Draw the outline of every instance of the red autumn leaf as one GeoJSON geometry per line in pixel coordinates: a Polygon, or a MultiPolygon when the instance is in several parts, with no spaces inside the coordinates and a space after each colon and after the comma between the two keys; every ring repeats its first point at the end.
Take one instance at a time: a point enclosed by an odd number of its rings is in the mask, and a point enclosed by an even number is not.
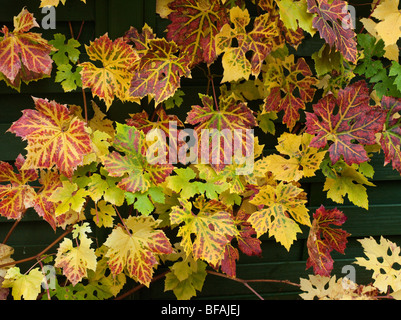
{"type": "Polygon", "coordinates": [[[391,162],[393,168],[401,173],[401,125],[399,115],[400,110],[401,112],[401,99],[397,99],[392,97],[383,96],[381,103],[382,108],[387,112],[387,116],[385,126],[381,136],[380,143],[385,155],[385,165],[391,162]]]}
{"type": "Polygon", "coordinates": [[[19,15],[14,18],[14,29],[12,33],[5,25],[0,32],[4,34],[0,41],[0,71],[5,77],[6,82],[14,88],[19,90],[22,81],[26,83],[32,81],[41,79],[51,74],[53,61],[49,55],[55,48],[42,38],[40,34],[29,32],[32,28],[39,26],[32,14],[24,8],[19,15]]]}
{"type": "Polygon", "coordinates": [[[224,253],[223,258],[221,261],[221,271],[231,277],[236,277],[236,262],[239,258],[239,253],[237,249],[235,248],[229,243],[230,244],[226,245],[224,253]]]}
{"type": "Polygon", "coordinates": [[[15,161],[15,165],[19,173],[15,172],[13,167],[8,162],[0,162],[0,182],[7,182],[9,183],[0,185],[0,215],[1,215],[9,219],[19,219],[26,210],[27,209],[33,206],[33,200],[36,195],[35,190],[27,183],[37,180],[38,176],[37,175],[36,170],[22,170],[21,168],[26,160],[20,154],[15,161]]]}
{"type": "Polygon", "coordinates": [[[307,0],[308,7],[308,11],[317,15],[313,20],[313,27],[319,31],[320,35],[331,47],[335,46],[339,52],[341,52],[345,59],[354,63],[356,62],[357,56],[357,46],[355,34],[350,23],[352,20],[350,14],[347,10],[347,2],[340,0],[335,0],[331,3],[327,0],[307,0]]]}
{"type": "Polygon", "coordinates": [[[203,107],[197,105],[193,106],[187,117],[186,122],[195,126],[195,131],[197,134],[199,146],[199,156],[211,163],[215,169],[220,170],[224,168],[227,163],[224,155],[229,157],[230,161],[235,152],[242,149],[243,155],[250,154],[250,149],[254,147],[251,137],[253,133],[251,129],[257,125],[256,119],[253,114],[252,110],[248,107],[246,103],[236,101],[234,97],[230,97],[220,98],[219,107],[215,106],[213,98],[205,95],[200,95],[203,107]],[[210,142],[208,150],[203,150],[202,147],[203,134],[210,134],[210,142]],[[232,147],[231,154],[225,154],[230,151],[225,152],[224,147],[229,145],[232,147]],[[220,143],[215,143],[213,139],[220,139],[220,143]],[[208,151],[210,154],[203,154],[208,151]]]}
{"type": "Polygon", "coordinates": [[[369,160],[367,153],[362,145],[371,145],[376,143],[376,139],[375,134],[382,130],[386,115],[381,109],[369,105],[369,91],[365,81],[360,81],[338,91],[338,99],[333,94],[329,94],[320,100],[314,107],[314,113],[306,113],[306,130],[309,134],[316,135],[311,142],[310,147],[323,148],[331,141],[333,141],[329,148],[330,158],[334,164],[343,156],[345,162],[349,165],[354,163],[359,164],[369,160]],[[338,108],[338,112],[334,111],[338,108]]]}
{"type": "Polygon", "coordinates": [[[239,248],[241,252],[249,256],[261,256],[262,250],[260,246],[261,242],[256,236],[256,232],[249,222],[246,222],[250,215],[246,213],[241,209],[234,218],[234,222],[239,230],[239,234],[234,237],[232,236],[228,237],[232,241],[226,245],[225,249],[224,256],[221,262],[221,270],[228,275],[232,277],[236,277],[236,261],[239,260],[239,253],[238,249],[233,246],[232,240],[236,239],[239,248]]]}
{"type": "Polygon", "coordinates": [[[316,90],[313,86],[317,84],[317,79],[312,77],[312,73],[304,58],[299,58],[294,64],[294,56],[289,56],[284,62],[276,58],[276,63],[270,64],[267,74],[267,78],[265,82],[266,87],[270,89],[269,94],[265,100],[265,109],[269,112],[273,111],[276,112],[284,111],[283,122],[289,129],[293,128],[300,117],[299,110],[305,108],[305,103],[312,101],[316,90]]]}
{"type": "Polygon", "coordinates": [[[63,185],[60,179],[60,174],[56,171],[42,171],[40,176],[39,181],[42,186],[41,190],[37,194],[33,201],[33,206],[35,210],[38,214],[40,216],[51,225],[51,227],[55,230],[58,225],[58,221],[64,217],[64,214],[60,216],[56,217],[55,212],[58,204],[54,202],[49,200],[54,191],[63,185]]]}
{"type": "Polygon", "coordinates": [[[334,250],[342,254],[343,254],[346,247],[347,239],[350,234],[343,230],[338,228],[334,228],[330,225],[342,226],[347,219],[343,212],[335,208],[327,211],[323,205],[313,214],[314,219],[308,236],[307,243],[309,257],[307,261],[306,268],[313,267],[314,273],[323,276],[329,276],[333,268],[333,260],[330,254],[334,250]]]}
{"type": "Polygon", "coordinates": [[[224,24],[229,23],[229,18],[228,9],[222,5],[221,0],[205,0],[201,1],[195,0],[174,0],[169,5],[171,12],[167,18],[173,22],[167,28],[167,39],[172,40],[190,57],[190,68],[199,63],[204,62],[210,65],[214,62],[217,57],[216,48],[216,36],[220,31],[224,24]]]}
{"type": "Polygon", "coordinates": [[[23,110],[23,115],[20,119],[13,123],[8,131],[10,131],[28,142],[27,151],[28,151],[26,160],[22,169],[54,168],[54,166],[60,170],[63,174],[69,177],[71,177],[77,166],[82,164],[84,156],[92,151],[92,145],[90,137],[86,130],[85,122],[72,115],[66,105],[61,105],[54,101],[49,102],[47,99],[33,98],[35,103],[36,110],[30,109],[23,110]]]}

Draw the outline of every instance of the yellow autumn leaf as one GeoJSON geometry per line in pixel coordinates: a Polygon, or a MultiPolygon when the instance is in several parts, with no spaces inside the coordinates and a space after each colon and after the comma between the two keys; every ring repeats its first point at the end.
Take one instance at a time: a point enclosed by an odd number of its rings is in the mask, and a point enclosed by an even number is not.
{"type": "Polygon", "coordinates": [[[73,238],[78,239],[80,244],[76,247],[73,246],[73,242],[69,238],[65,238],[61,244],[60,242],[55,261],[55,267],[61,268],[63,269],[63,273],[74,286],[85,277],[87,277],[87,273],[88,269],[95,271],[97,264],[97,258],[94,249],[90,248],[92,240],[87,237],[86,233],[91,231],[88,223],[84,223],[82,226],[74,225],[73,238]]]}
{"type": "Polygon", "coordinates": [[[113,221],[114,221],[113,217],[116,216],[116,212],[112,205],[103,200],[101,200],[97,205],[97,207],[91,209],[91,213],[93,216],[93,220],[99,228],[103,226],[107,228],[109,228],[113,227],[113,221]]]}
{"type": "Polygon", "coordinates": [[[124,220],[125,226],[118,225],[109,236],[104,244],[108,249],[105,257],[109,257],[108,264],[113,275],[117,275],[126,270],[128,275],[136,281],[148,286],[153,278],[153,270],[158,264],[159,255],[172,253],[173,249],[168,239],[162,230],[156,229],[161,221],[157,220],[150,216],[146,217],[142,216],[136,217],[132,216],[124,220]]]}
{"type": "Polygon", "coordinates": [[[369,270],[373,270],[372,280],[374,279],[373,285],[385,294],[390,286],[394,293],[400,294],[396,292],[401,290],[401,270],[398,269],[401,262],[400,247],[395,243],[388,240],[381,236],[379,243],[372,237],[362,239],[358,240],[363,247],[366,257],[361,257],[357,258],[355,263],[369,270]]]}
{"type": "Polygon", "coordinates": [[[79,213],[82,209],[86,201],[86,196],[88,196],[88,191],[82,188],[78,188],[77,184],[67,180],[62,182],[62,186],[56,189],[52,194],[49,199],[51,201],[56,203],[57,207],[55,213],[56,217],[61,215],[72,210],[79,213]]]}
{"type": "Polygon", "coordinates": [[[300,278],[300,289],[304,292],[299,295],[303,300],[312,300],[316,299],[321,300],[375,300],[375,294],[376,288],[370,285],[358,285],[349,279],[347,278],[340,278],[336,281],[336,276],[331,277],[327,277],[319,275],[309,275],[309,279],[300,278]]]}
{"type": "Polygon", "coordinates": [[[344,163],[342,166],[342,170],[338,173],[337,177],[333,178],[327,177],[325,182],[323,191],[327,191],[327,197],[340,204],[344,203],[344,198],[347,194],[349,200],[356,205],[363,208],[368,209],[368,198],[367,191],[364,185],[371,186],[376,186],[369,181],[364,175],[359,172],[353,167],[349,166],[344,163]]]}
{"type": "Polygon", "coordinates": [[[327,151],[320,151],[316,148],[308,147],[313,137],[305,132],[302,136],[288,133],[283,133],[278,139],[278,144],[276,148],[279,153],[265,157],[261,162],[265,162],[266,166],[273,174],[276,179],[287,182],[298,181],[304,177],[312,177],[319,168],[322,161],[327,151]]]}
{"type": "Polygon", "coordinates": [[[298,224],[299,223],[304,225],[311,226],[310,218],[308,212],[310,211],[305,207],[306,201],[302,196],[303,190],[292,184],[286,184],[281,182],[276,186],[266,185],[262,187],[250,203],[258,206],[263,205],[264,209],[252,213],[248,220],[252,225],[256,232],[258,237],[269,231],[270,238],[272,236],[288,250],[289,250],[298,233],[302,232],[298,224]]]}
{"type": "Polygon", "coordinates": [[[401,10],[398,9],[399,4],[399,0],[384,0],[378,5],[372,13],[372,17],[378,20],[376,23],[373,19],[362,18],[361,21],[367,31],[378,39],[382,39],[385,44],[385,50],[386,52],[384,56],[388,59],[398,61],[399,51],[397,44],[398,39],[401,37],[401,10]]]}
{"type": "Polygon", "coordinates": [[[314,15],[308,12],[307,7],[307,1],[305,0],[296,1],[288,0],[275,0],[279,8],[280,17],[286,27],[295,31],[299,28],[299,27],[308,32],[312,36],[316,33],[316,29],[312,26],[314,15]]]}
{"type": "Polygon", "coordinates": [[[27,274],[20,274],[20,267],[13,267],[8,270],[4,278],[2,285],[5,288],[12,288],[12,295],[15,300],[21,300],[22,298],[25,300],[35,300],[41,291],[41,284],[44,278],[44,276],[41,271],[37,268],[33,269],[27,274]]]}

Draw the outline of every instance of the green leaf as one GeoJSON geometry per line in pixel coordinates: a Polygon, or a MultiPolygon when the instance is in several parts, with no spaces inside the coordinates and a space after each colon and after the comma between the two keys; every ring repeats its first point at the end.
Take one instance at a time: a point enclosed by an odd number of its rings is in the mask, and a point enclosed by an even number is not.
{"type": "Polygon", "coordinates": [[[65,44],[66,38],[63,34],[58,33],[54,35],[54,40],[49,41],[49,43],[59,50],[52,53],[52,58],[58,67],[62,65],[66,65],[71,62],[75,64],[79,61],[80,52],[78,49],[81,45],[78,40],[71,38],[65,44]]]}
{"type": "Polygon", "coordinates": [[[74,90],[78,87],[82,87],[82,82],[80,72],[82,68],[81,67],[77,67],[75,71],[71,71],[73,67],[69,64],[64,64],[66,65],[60,65],[57,72],[56,76],[55,81],[61,83],[62,87],[65,92],[69,92],[74,90]]]}
{"type": "Polygon", "coordinates": [[[389,75],[391,76],[395,76],[394,81],[394,83],[399,91],[401,92],[401,65],[396,61],[392,61],[392,65],[390,68],[389,75]]]}
{"type": "Polygon", "coordinates": [[[165,203],[165,196],[161,187],[150,187],[145,193],[137,192],[134,193],[130,192],[125,192],[125,196],[128,205],[134,204],[134,208],[138,210],[141,213],[146,216],[153,212],[155,208],[153,202],[161,203],[165,203]]]}

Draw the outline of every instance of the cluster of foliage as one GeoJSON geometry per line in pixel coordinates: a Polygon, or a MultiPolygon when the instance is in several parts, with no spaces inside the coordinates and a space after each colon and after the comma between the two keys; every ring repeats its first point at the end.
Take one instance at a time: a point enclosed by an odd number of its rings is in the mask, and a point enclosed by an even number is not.
{"type": "MultiPolygon", "coordinates": [[[[374,239],[360,240],[369,259],[359,258],[356,263],[373,271],[374,284],[367,286],[332,277],[333,264],[332,251],[344,253],[350,234],[341,228],[347,218],[343,211],[322,206],[312,214],[307,207],[307,195],[302,186],[302,180],[323,173],[328,198],[341,205],[346,198],[356,206],[369,209],[366,187],[372,186],[373,167],[369,163],[373,155],[382,151],[388,164],[401,173],[401,71],[397,41],[401,35],[394,27],[400,20],[397,0],[373,1],[371,17],[362,20],[363,28],[356,35],[345,0],[158,0],[156,13],[169,21],[165,37],[159,37],[147,24],[140,31],[133,27],[122,37],[111,40],[107,33],[84,46],[88,59],[82,62],[80,41],[58,33],[49,41],[31,29],[39,26],[33,15],[25,8],[14,19],[14,30],[2,27],[0,41],[0,80],[18,91],[23,84],[49,77],[56,67],[56,80],[65,92],[88,89],[93,95],[93,117],[88,118],[88,106],[69,105],[34,97],[32,103],[8,130],[27,143],[26,156],[19,155],[14,164],[0,162],[0,216],[20,221],[28,210],[33,210],[55,230],[64,229],[56,254],[41,254],[31,269],[22,274],[11,256],[14,249],[4,244],[0,245],[0,298],[31,299],[109,299],[123,293],[128,277],[145,286],[150,285],[159,266],[166,267],[165,291],[172,290],[178,299],[191,299],[201,290],[209,269],[235,278],[239,255],[258,256],[262,254],[260,237],[266,234],[289,251],[302,228],[308,230],[307,245],[309,256],[305,267],[314,271],[308,279],[301,279],[302,298],[351,298],[376,299],[391,288],[392,298],[398,298],[401,285],[400,272],[393,268],[401,260],[399,247],[382,237],[378,245],[374,239]],[[238,135],[228,160],[181,164],[161,160],[182,151],[177,137],[189,127],[200,136],[203,129],[227,130],[238,135]],[[201,104],[192,106],[185,120],[166,112],[183,104],[185,93],[181,88],[181,78],[190,79],[195,69],[205,70],[208,92],[199,93],[201,104]],[[142,112],[128,115],[125,123],[115,123],[105,115],[115,100],[144,106],[142,112]],[[253,143],[254,171],[246,174],[238,174],[245,164],[238,161],[235,151],[248,152],[247,137],[241,133],[261,128],[253,143]],[[309,60],[296,54],[299,45],[311,36],[323,39],[322,46],[309,60]],[[160,129],[168,137],[164,154],[157,153],[156,161],[149,161],[149,154],[155,155],[154,142],[148,139],[153,129],[160,129]],[[43,261],[53,265],[59,272],[55,289],[48,288],[42,293],[43,261]],[[265,135],[277,135],[276,153],[266,155],[262,142],[265,135]],[[94,228],[106,230],[107,238],[102,244],[93,241],[94,228]],[[213,76],[210,68],[216,65],[224,70],[222,76],[213,76]],[[276,133],[277,124],[286,128],[281,134],[276,133]]],[[[224,152],[211,143],[207,159],[214,160],[224,152]]],[[[59,0],[42,0],[41,6],[59,6],[59,0]]]]}

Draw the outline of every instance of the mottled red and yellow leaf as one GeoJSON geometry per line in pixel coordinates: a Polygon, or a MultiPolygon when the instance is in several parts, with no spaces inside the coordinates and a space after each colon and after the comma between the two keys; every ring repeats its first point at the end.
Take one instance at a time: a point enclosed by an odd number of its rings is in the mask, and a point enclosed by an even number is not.
{"type": "Polygon", "coordinates": [[[23,115],[20,119],[13,123],[9,130],[10,131],[28,142],[27,151],[27,157],[22,169],[32,169],[45,168],[49,169],[55,167],[68,177],[72,175],[77,166],[82,164],[84,156],[92,151],[92,145],[90,136],[87,132],[85,123],[74,116],[70,114],[68,107],[57,102],[39,98],[34,98],[35,109],[27,109],[23,111],[23,115]]]}
{"type": "Polygon", "coordinates": [[[329,148],[329,152],[332,163],[336,163],[342,155],[345,162],[349,165],[354,163],[359,164],[369,160],[367,153],[364,148],[364,145],[372,145],[376,143],[376,139],[375,134],[382,131],[386,116],[384,112],[380,109],[369,105],[370,96],[368,88],[365,82],[361,80],[340,90],[337,99],[333,94],[329,94],[322,98],[318,103],[314,105],[314,113],[306,113],[306,132],[316,136],[311,141],[310,147],[323,148],[331,141],[332,143],[329,148]]]}
{"type": "Polygon", "coordinates": [[[278,36],[278,30],[274,21],[272,21],[269,14],[260,15],[255,19],[252,31],[247,32],[247,27],[251,21],[249,13],[247,9],[243,10],[238,7],[233,7],[230,11],[230,19],[235,28],[231,28],[230,24],[225,24],[218,35],[216,40],[217,54],[224,52],[222,60],[224,71],[222,82],[238,81],[243,79],[248,80],[250,75],[258,76],[261,70],[262,65],[265,59],[272,49],[274,42],[274,37],[278,36]],[[237,40],[237,45],[233,46],[233,39],[237,40]],[[252,51],[252,56],[249,55],[252,51]]]}
{"type": "Polygon", "coordinates": [[[213,200],[206,202],[203,197],[199,197],[194,206],[200,211],[195,215],[192,210],[192,203],[186,200],[180,200],[180,206],[173,207],[170,216],[171,225],[180,225],[178,233],[178,236],[182,237],[181,244],[188,256],[192,253],[195,259],[202,259],[213,265],[218,265],[224,257],[225,246],[230,242],[230,236],[236,236],[238,232],[229,208],[217,201],[213,200]],[[195,238],[193,241],[193,235],[195,238]]]}
{"type": "Polygon", "coordinates": [[[86,62],[79,64],[82,68],[81,72],[83,88],[90,88],[94,95],[105,101],[107,108],[110,107],[115,97],[124,102],[133,100],[129,96],[129,89],[132,76],[132,67],[138,59],[137,53],[123,38],[119,38],[113,41],[109,38],[107,33],[91,43],[90,41],[90,46],[86,46],[86,51],[91,61],[100,61],[102,66],[98,67],[91,62],[86,62]]]}
{"type": "Polygon", "coordinates": [[[117,226],[108,237],[104,245],[109,248],[105,256],[109,258],[108,263],[112,274],[116,275],[126,271],[130,277],[148,287],[153,277],[154,268],[158,265],[158,257],[163,254],[169,254],[174,251],[168,239],[162,230],[156,229],[161,221],[149,216],[147,217],[141,216],[137,217],[131,216],[124,220],[125,227],[121,225],[117,226]]]}
{"type": "Polygon", "coordinates": [[[284,111],[282,122],[288,126],[289,130],[293,128],[300,117],[299,111],[306,108],[306,103],[312,101],[316,90],[317,79],[313,77],[310,69],[304,58],[299,58],[295,63],[293,54],[285,58],[285,60],[270,58],[266,67],[264,78],[264,83],[266,94],[267,95],[264,101],[265,110],[268,112],[277,112],[284,111]]]}
{"type": "Polygon", "coordinates": [[[328,277],[333,269],[333,263],[334,261],[330,253],[334,250],[343,254],[346,247],[347,239],[350,234],[343,230],[338,228],[334,228],[330,225],[340,226],[344,224],[347,219],[343,212],[336,208],[328,210],[322,205],[313,215],[313,222],[309,234],[307,242],[308,252],[309,256],[307,262],[306,268],[314,267],[313,268],[315,274],[328,277]]]}
{"type": "Polygon", "coordinates": [[[216,46],[216,36],[224,25],[229,22],[229,16],[227,7],[223,5],[220,0],[204,0],[200,1],[194,0],[176,0],[171,2],[168,6],[171,11],[167,18],[172,22],[167,28],[167,39],[174,41],[185,54],[189,57],[190,63],[190,68],[199,63],[203,62],[210,65],[217,59],[216,46]]]}
{"type": "Polygon", "coordinates": [[[33,206],[33,202],[36,195],[35,190],[27,183],[37,180],[38,176],[36,170],[22,170],[25,160],[21,154],[16,159],[15,164],[18,174],[8,162],[0,162],[0,182],[6,182],[9,184],[0,184],[0,215],[9,219],[20,219],[27,209],[33,206]]]}
{"type": "Polygon", "coordinates": [[[173,96],[176,91],[180,86],[181,81],[181,77],[191,77],[191,73],[188,64],[189,60],[187,55],[183,53],[177,54],[179,50],[177,45],[173,42],[169,42],[164,39],[153,39],[148,41],[148,48],[134,68],[133,76],[131,82],[129,93],[134,99],[140,99],[147,96],[155,99],[156,105],[164,101],[173,96]]]}
{"type": "Polygon", "coordinates": [[[56,49],[51,45],[37,33],[29,32],[32,28],[39,26],[33,15],[24,8],[18,16],[14,17],[14,29],[11,33],[5,25],[1,31],[3,36],[0,40],[0,73],[2,73],[7,84],[16,89],[19,90],[22,81],[26,83],[44,78],[50,76],[52,69],[52,60],[49,54],[56,49]]]}

